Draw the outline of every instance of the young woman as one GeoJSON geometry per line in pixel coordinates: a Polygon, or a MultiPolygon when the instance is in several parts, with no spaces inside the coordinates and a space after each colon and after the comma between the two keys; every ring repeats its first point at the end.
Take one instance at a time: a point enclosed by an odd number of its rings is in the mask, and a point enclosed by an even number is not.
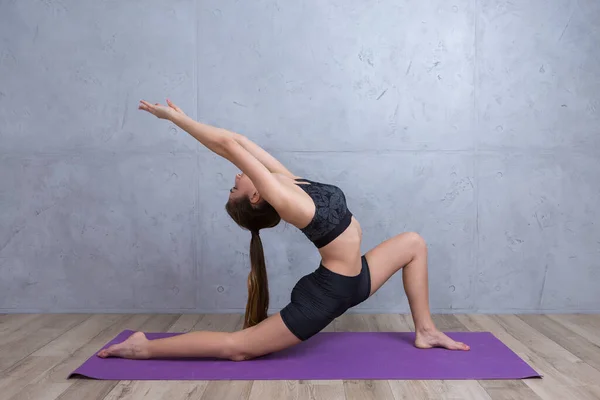
{"type": "Polygon", "coordinates": [[[382,243],[364,255],[360,253],[362,232],[358,222],[347,207],[344,193],[336,186],[298,178],[272,156],[244,136],[197,122],[185,115],[180,108],[167,100],[167,106],[140,101],[139,108],[161,119],[169,120],[187,132],[209,149],[236,165],[242,172],[236,176],[225,209],[239,226],[251,232],[250,256],[251,270],[248,280],[249,293],[243,330],[235,332],[192,332],[164,339],[148,340],[142,332],[136,332],[126,340],[98,353],[100,357],[119,357],[140,359],[170,357],[214,357],[239,361],[251,359],[287,348],[310,338],[347,310],[369,298],[395,273],[402,268],[404,285],[415,326],[415,347],[422,348],[442,347],[453,350],[469,350],[469,346],[455,341],[436,329],[430,314],[428,299],[427,249],[423,239],[417,233],[403,233],[382,243]],[[276,226],[282,219],[301,230],[317,247],[322,259],[318,268],[298,281],[291,294],[291,302],[277,314],[267,317],[268,301],[267,277],[260,230],[276,226]]]}

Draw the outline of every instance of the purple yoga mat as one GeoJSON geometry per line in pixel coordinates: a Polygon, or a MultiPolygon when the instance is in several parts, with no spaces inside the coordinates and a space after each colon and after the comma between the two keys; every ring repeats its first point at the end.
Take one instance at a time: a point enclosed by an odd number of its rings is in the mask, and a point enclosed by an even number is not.
{"type": "MultiPolygon", "coordinates": [[[[414,347],[414,332],[321,332],[308,340],[288,349],[253,360],[238,362],[205,358],[197,359],[130,360],[117,358],[102,359],[94,355],[71,374],[69,378],[77,376],[106,380],[343,380],[377,379],[392,380],[522,379],[542,377],[492,334],[487,332],[451,332],[446,334],[454,339],[471,345],[471,351],[451,351],[438,348],[423,350],[414,347]]],[[[126,329],[104,347],[121,342],[134,332],[126,329]]],[[[178,335],[178,333],[146,333],[149,340],[178,335]]]]}

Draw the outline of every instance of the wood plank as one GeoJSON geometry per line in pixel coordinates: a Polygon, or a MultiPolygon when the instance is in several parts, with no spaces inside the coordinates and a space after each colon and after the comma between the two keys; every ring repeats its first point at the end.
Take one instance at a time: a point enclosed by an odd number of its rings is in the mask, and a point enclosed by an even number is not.
{"type": "Polygon", "coordinates": [[[435,400],[440,399],[457,400],[461,399],[472,400],[490,400],[489,394],[475,381],[455,381],[433,380],[408,380],[404,381],[390,381],[394,396],[396,400],[435,400]]]}
{"type": "Polygon", "coordinates": [[[600,346],[600,316],[596,315],[585,315],[581,314],[571,315],[548,315],[549,318],[554,320],[581,336],[595,345],[600,346]]]}
{"type": "Polygon", "coordinates": [[[55,315],[49,314],[43,314],[29,320],[17,322],[16,329],[7,328],[8,332],[0,336],[0,348],[6,345],[22,339],[34,332],[46,328],[55,324],[54,320],[57,318],[70,318],[70,315],[66,314],[59,314],[55,315]]]}
{"type": "MultiPolygon", "coordinates": [[[[110,392],[108,392],[104,398],[104,400],[129,400],[140,397],[135,394],[131,392],[137,389],[137,393],[144,393],[136,386],[136,382],[128,380],[122,380],[115,385],[110,392]]],[[[156,398],[152,395],[151,400],[156,398]]]]}
{"type": "Polygon", "coordinates": [[[415,329],[414,321],[411,314],[399,314],[399,316],[408,327],[408,330],[414,333],[415,329]]]}
{"type": "Polygon", "coordinates": [[[413,380],[411,381],[390,381],[390,385],[393,385],[393,392],[396,400],[428,400],[432,399],[465,400],[490,400],[491,398],[484,388],[479,385],[476,381],[432,380],[413,380]]]}
{"type": "Polygon", "coordinates": [[[206,388],[207,384],[206,382],[182,381],[168,381],[168,388],[160,399],[161,400],[199,400],[202,396],[206,388]]]}
{"type": "Polygon", "coordinates": [[[243,315],[237,314],[206,314],[196,324],[193,329],[195,331],[201,330],[206,331],[231,332],[240,329],[243,324],[243,315]]]}
{"type": "Polygon", "coordinates": [[[443,399],[443,392],[438,390],[439,385],[441,381],[408,380],[407,380],[389,380],[388,382],[395,400],[420,400],[443,399]]]}
{"type": "Polygon", "coordinates": [[[450,398],[458,400],[460,399],[471,400],[491,400],[492,398],[488,392],[476,381],[443,381],[447,389],[447,394],[450,398]]]}
{"type": "Polygon", "coordinates": [[[370,332],[375,330],[375,325],[374,327],[373,322],[367,315],[361,314],[344,314],[333,321],[335,332],[370,332]]]}
{"type": "Polygon", "coordinates": [[[3,336],[18,329],[24,325],[31,323],[35,319],[40,318],[43,314],[3,314],[0,318],[0,337],[4,337],[3,336]]]}
{"type": "Polygon", "coordinates": [[[395,400],[394,395],[391,389],[389,382],[385,380],[344,380],[344,386],[346,398],[348,400],[395,400]]]}
{"type": "MultiPolygon", "coordinates": [[[[437,329],[443,332],[464,332],[466,328],[457,320],[456,315],[452,314],[432,314],[432,319],[437,329]]],[[[404,325],[409,329],[406,330],[414,332],[415,328],[414,322],[411,314],[398,314],[399,318],[402,320],[404,325]]]]}
{"type": "Polygon", "coordinates": [[[498,381],[494,380],[483,380],[478,382],[487,392],[492,400],[509,400],[532,399],[541,399],[530,387],[520,380],[512,381],[506,381],[502,380],[498,381]]]}
{"type": "Polygon", "coordinates": [[[469,330],[459,321],[455,315],[447,314],[433,314],[432,318],[437,329],[443,332],[465,332],[469,330]]]}
{"type": "Polygon", "coordinates": [[[544,379],[529,379],[522,381],[541,398],[578,398],[572,396],[575,394],[584,400],[590,398],[590,394],[582,388],[589,379],[594,370],[586,364],[581,362],[571,362],[574,356],[563,349],[565,359],[561,361],[550,358],[552,354],[557,352],[556,347],[560,347],[534,330],[522,321],[517,318],[522,324],[516,323],[504,316],[482,315],[456,315],[459,320],[472,331],[488,331],[492,333],[526,362],[543,375],[544,379]],[[529,327],[524,329],[522,325],[529,327]]]}
{"type": "Polygon", "coordinates": [[[29,397],[22,397],[18,395],[12,398],[18,400],[54,400],[60,397],[61,393],[63,393],[70,384],[66,383],[52,383],[45,385],[44,391],[39,391],[34,394],[24,394],[29,397]]]}
{"type": "MultiPolygon", "coordinates": [[[[455,400],[464,399],[475,400],[479,399],[486,400],[490,400],[494,399],[490,393],[482,386],[478,382],[470,381],[472,382],[466,381],[462,382],[448,382],[447,384],[448,390],[446,396],[451,399],[457,399],[455,400]]],[[[502,391],[506,390],[502,388],[501,393],[506,393],[502,391]]],[[[523,397],[518,397],[519,400],[523,399],[523,397]]],[[[527,399],[537,398],[537,396],[533,397],[527,399]]]]}
{"type": "Polygon", "coordinates": [[[170,327],[168,331],[174,333],[186,333],[192,331],[198,323],[204,316],[203,314],[185,314],[180,316],[174,324],[170,327]]]}
{"type": "Polygon", "coordinates": [[[596,399],[600,399],[600,382],[599,385],[589,385],[584,388],[585,392],[594,395],[596,399]]]}
{"type": "MultiPolygon", "coordinates": [[[[60,357],[51,357],[28,357],[21,361],[6,372],[0,380],[0,398],[5,399],[26,399],[27,397],[21,395],[23,388],[27,387],[33,379],[43,374],[61,361],[60,357]]],[[[66,388],[65,384],[59,393],[66,388]]]]}
{"type": "Polygon", "coordinates": [[[406,322],[404,318],[397,314],[370,314],[365,316],[368,326],[372,326],[375,331],[380,332],[406,332],[411,331],[410,326],[406,322]]]}
{"type": "Polygon", "coordinates": [[[278,399],[295,400],[299,398],[299,386],[298,381],[292,380],[280,380],[268,381],[260,380],[253,383],[250,393],[249,398],[251,400],[278,399]]]}
{"type": "Polygon", "coordinates": [[[299,381],[299,399],[322,400],[345,400],[346,398],[343,381],[326,380],[320,381],[305,381],[299,381]]]}
{"type": "Polygon", "coordinates": [[[56,314],[54,315],[47,315],[37,318],[2,338],[2,343],[0,346],[0,371],[4,371],[47,344],[59,336],[86,320],[90,316],[83,314],[56,314]]]}
{"type": "Polygon", "coordinates": [[[121,381],[115,387],[103,400],[185,400],[200,399],[207,385],[193,381],[121,381]]]}
{"type": "Polygon", "coordinates": [[[533,328],[599,371],[600,371],[600,347],[591,342],[554,320],[542,315],[521,315],[520,318],[533,328]]]}
{"type": "MultiPolygon", "coordinates": [[[[84,379],[77,379],[57,398],[61,400],[78,400],[82,399],[91,400],[100,400],[105,398],[114,388],[118,382],[114,381],[104,381],[84,379]]],[[[143,318],[143,322],[136,319],[137,325],[131,321],[123,326],[119,326],[119,332],[125,329],[135,330],[149,332],[164,332],[177,321],[179,315],[168,314],[151,316],[142,314],[133,317],[143,318]]],[[[91,352],[87,354],[87,358],[93,355],[108,341],[104,341],[100,346],[95,346],[91,352]]],[[[114,338],[113,335],[110,339],[114,338]]]]}
{"type": "Polygon", "coordinates": [[[322,331],[323,332],[335,332],[335,320],[334,320],[325,327],[322,331]]]}
{"type": "MultiPolygon", "coordinates": [[[[432,319],[437,329],[443,332],[460,332],[465,331],[466,328],[457,320],[455,315],[451,314],[432,314],[432,319]]],[[[407,327],[407,331],[415,331],[414,321],[411,314],[398,314],[399,318],[401,319],[403,324],[407,327]]]]}
{"type": "Polygon", "coordinates": [[[206,387],[201,398],[203,400],[211,400],[215,399],[222,400],[239,400],[248,399],[253,385],[253,381],[240,381],[242,380],[228,381],[223,380],[221,381],[210,381],[206,387]]]}
{"type": "Polygon", "coordinates": [[[541,382],[532,383],[532,386],[536,386],[535,392],[539,395],[540,398],[544,400],[548,399],[555,400],[573,399],[582,400],[598,400],[599,398],[590,390],[590,386],[585,385],[581,386],[551,385],[541,382]]]}

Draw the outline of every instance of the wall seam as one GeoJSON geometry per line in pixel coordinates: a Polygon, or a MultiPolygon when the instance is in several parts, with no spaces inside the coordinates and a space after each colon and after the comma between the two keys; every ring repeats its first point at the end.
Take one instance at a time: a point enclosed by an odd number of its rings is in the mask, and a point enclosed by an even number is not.
{"type": "Polygon", "coordinates": [[[473,71],[473,103],[474,121],[473,144],[474,151],[473,156],[474,201],[474,219],[475,223],[474,230],[474,242],[472,262],[475,263],[473,267],[475,274],[472,281],[469,295],[472,297],[471,307],[472,309],[479,290],[479,285],[480,265],[479,261],[480,245],[480,233],[479,228],[480,222],[479,207],[480,203],[479,194],[480,179],[479,152],[479,142],[480,122],[478,106],[478,88],[479,82],[478,59],[478,52],[479,0],[473,0],[474,4],[474,48],[473,71]]]}
{"type": "MultiPolygon", "coordinates": [[[[201,282],[200,257],[199,250],[200,242],[199,238],[200,232],[200,186],[200,158],[201,156],[200,147],[197,143],[196,150],[196,167],[194,175],[195,180],[194,185],[195,190],[194,199],[194,215],[193,244],[194,281],[194,292],[193,301],[194,307],[199,307],[199,289],[201,282]]],[[[199,0],[194,0],[194,33],[195,31],[194,52],[195,56],[194,61],[194,86],[196,89],[196,95],[194,99],[194,104],[196,120],[199,120],[200,111],[199,106],[200,87],[198,75],[199,57],[200,56],[199,47],[200,40],[199,39],[200,30],[199,23],[199,0]]]]}

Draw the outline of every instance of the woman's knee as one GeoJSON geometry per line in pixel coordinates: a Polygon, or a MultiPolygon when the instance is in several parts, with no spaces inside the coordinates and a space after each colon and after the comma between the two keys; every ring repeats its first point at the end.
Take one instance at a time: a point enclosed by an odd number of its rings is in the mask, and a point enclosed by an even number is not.
{"type": "Polygon", "coordinates": [[[252,356],[249,350],[247,345],[247,341],[244,340],[242,331],[241,331],[228,334],[225,341],[225,346],[222,358],[228,359],[234,361],[243,361],[252,359],[255,356],[252,356]]]}
{"type": "Polygon", "coordinates": [[[408,232],[404,234],[406,240],[410,241],[410,246],[414,251],[416,256],[424,254],[427,252],[427,244],[424,238],[419,234],[415,232],[408,232]]]}

